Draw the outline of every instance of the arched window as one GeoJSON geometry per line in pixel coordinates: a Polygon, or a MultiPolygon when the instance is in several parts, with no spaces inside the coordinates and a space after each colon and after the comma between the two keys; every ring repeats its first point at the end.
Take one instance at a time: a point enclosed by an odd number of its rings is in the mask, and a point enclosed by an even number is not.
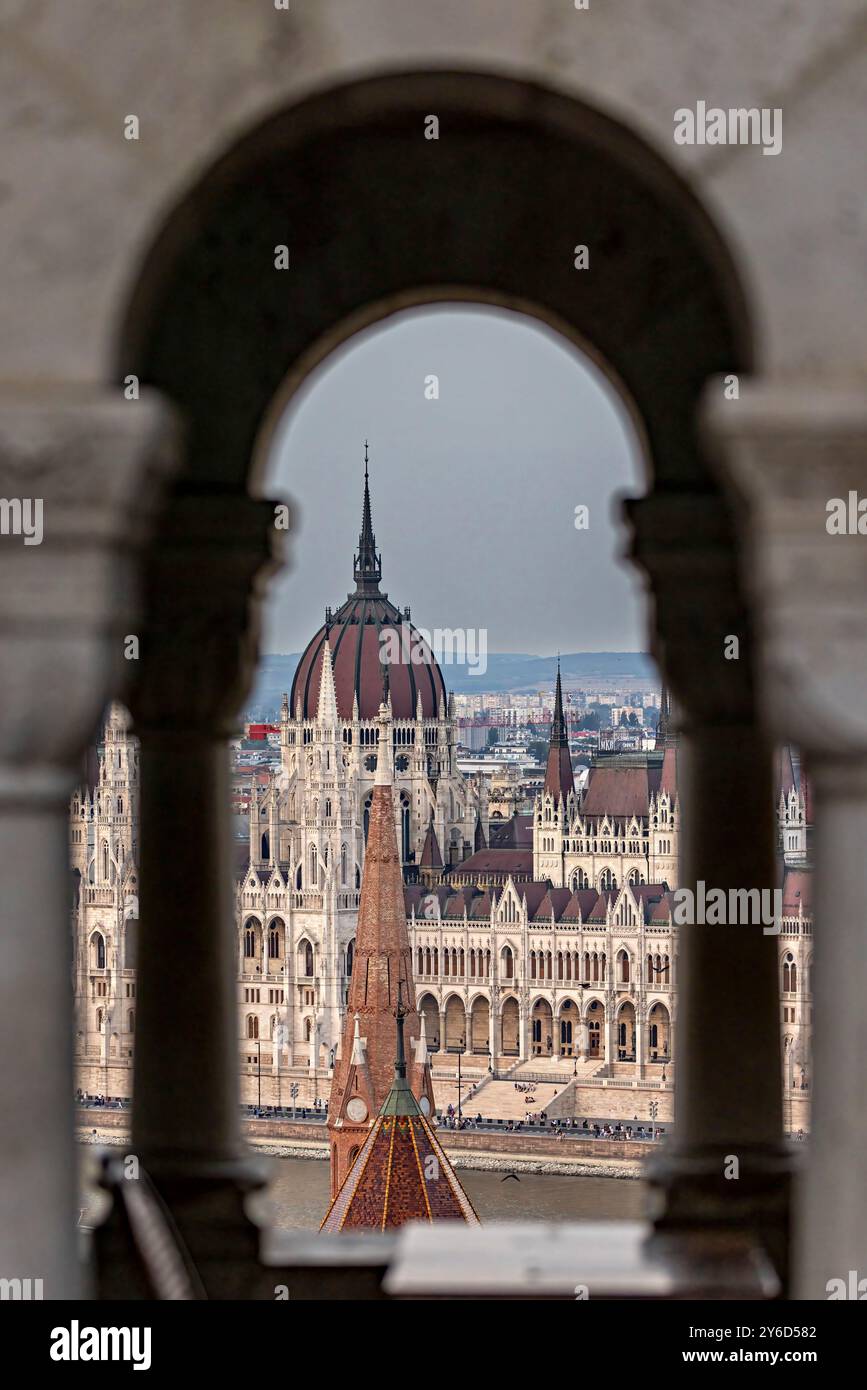
{"type": "Polygon", "coordinates": [[[256,953],[256,934],[255,927],[249,922],[244,931],[244,954],[245,958],[253,958],[256,953]]]}
{"type": "Polygon", "coordinates": [[[621,983],[628,983],[630,979],[630,962],[628,954],[625,950],[621,950],[618,954],[617,958],[618,966],[618,978],[621,983]]]}
{"type": "Polygon", "coordinates": [[[314,954],[312,945],[309,941],[305,940],[300,943],[298,948],[300,973],[307,978],[312,978],[314,974],[314,954]]]}
{"type": "Polygon", "coordinates": [[[347,881],[347,847],[345,843],[341,847],[341,882],[344,886],[347,881]]]}
{"type": "Polygon", "coordinates": [[[101,970],[106,968],[106,955],[105,940],[101,933],[95,932],[91,939],[91,968],[99,969],[101,970]]]}
{"type": "Polygon", "coordinates": [[[318,884],[318,860],[317,849],[315,845],[310,845],[310,879],[311,887],[315,888],[318,884]]]}
{"type": "Polygon", "coordinates": [[[501,954],[501,960],[504,978],[509,979],[513,978],[514,970],[514,960],[512,951],[510,947],[506,945],[501,954]]]}
{"type": "Polygon", "coordinates": [[[797,967],[791,953],[787,953],[784,959],[783,968],[783,982],[782,987],[784,993],[794,993],[797,989],[797,967]]]}
{"type": "Polygon", "coordinates": [[[537,979],[536,953],[535,950],[531,950],[529,954],[530,976],[531,979],[537,979]]]}
{"type": "Polygon", "coordinates": [[[267,861],[270,857],[270,853],[269,836],[267,832],[262,834],[261,839],[261,858],[267,861]]]}
{"type": "Polygon", "coordinates": [[[278,959],[281,954],[280,929],[274,922],[269,929],[268,944],[268,954],[270,959],[278,959]]]}
{"type": "Polygon", "coordinates": [[[411,826],[410,811],[410,803],[406,794],[402,793],[400,799],[401,831],[401,856],[404,863],[409,862],[411,839],[410,830],[411,826]]]}
{"type": "Polygon", "coordinates": [[[253,1015],[248,1015],[246,1022],[246,1035],[248,1039],[254,1040],[259,1038],[259,1029],[258,1018],[253,1015]]]}
{"type": "Polygon", "coordinates": [[[122,815],[124,811],[124,805],[122,797],[117,797],[117,814],[122,815]]]}
{"type": "Polygon", "coordinates": [[[417,948],[416,967],[416,971],[418,975],[423,975],[423,952],[420,946],[417,948]]]}
{"type": "Polygon", "coordinates": [[[347,975],[351,976],[353,968],[355,952],[355,943],[353,939],[348,943],[346,956],[347,962],[347,975]]]}
{"type": "Polygon", "coordinates": [[[135,1030],[135,1011],[129,1010],[127,1017],[127,1032],[130,1034],[134,1034],[135,1030]]]}

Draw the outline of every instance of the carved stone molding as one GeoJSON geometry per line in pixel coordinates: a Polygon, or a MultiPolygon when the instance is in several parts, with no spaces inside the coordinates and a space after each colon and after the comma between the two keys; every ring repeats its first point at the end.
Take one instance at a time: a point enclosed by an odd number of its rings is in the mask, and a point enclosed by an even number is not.
{"type": "Polygon", "coordinates": [[[680,726],[686,730],[693,724],[748,723],[752,717],[753,697],[751,622],[743,596],[738,539],[730,504],[718,493],[659,491],[624,503],[624,515],[632,532],[631,559],[646,574],[654,608],[652,630],[655,655],[676,697],[680,726]],[[726,659],[726,642],[732,637],[739,639],[738,659],[726,659]]]}
{"type": "Polygon", "coordinates": [[[41,504],[42,532],[39,543],[25,544],[23,534],[0,534],[0,796],[64,795],[82,751],[109,694],[119,693],[125,675],[124,638],[134,627],[138,601],[136,556],[148,533],[163,483],[175,464],[175,428],[170,410],[156,393],[145,393],[139,401],[127,402],[115,391],[58,391],[33,396],[0,397],[0,499],[41,504]]]}
{"type": "Polygon", "coordinates": [[[269,578],[280,566],[285,531],[275,529],[276,504],[235,493],[178,492],[172,496],[164,513],[145,577],[145,618],[142,633],[142,659],[130,701],[137,729],[182,734],[197,732],[223,739],[234,731],[240,706],[251,682],[258,652],[261,601],[269,578]]]}
{"type": "Polygon", "coordinates": [[[828,534],[828,505],[830,499],[867,498],[867,393],[803,383],[759,384],[742,386],[740,401],[724,401],[719,390],[709,390],[702,419],[716,468],[737,503],[743,503],[745,535],[745,582],[756,613],[760,643],[759,681],[763,716],[777,735],[792,739],[809,752],[842,755],[867,751],[867,534],[828,534]]]}

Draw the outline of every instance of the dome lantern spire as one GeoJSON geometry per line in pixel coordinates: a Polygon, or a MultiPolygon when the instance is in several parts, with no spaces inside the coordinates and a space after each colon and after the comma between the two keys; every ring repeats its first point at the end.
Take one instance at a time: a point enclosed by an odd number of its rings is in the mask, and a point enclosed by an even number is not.
{"type": "Polygon", "coordinates": [[[382,575],[381,566],[381,556],[377,553],[372,521],[369,485],[368,462],[368,443],[365,439],[365,461],[362,526],[359,538],[358,552],[354,558],[354,576],[356,584],[356,595],[360,596],[378,593],[382,575]]]}

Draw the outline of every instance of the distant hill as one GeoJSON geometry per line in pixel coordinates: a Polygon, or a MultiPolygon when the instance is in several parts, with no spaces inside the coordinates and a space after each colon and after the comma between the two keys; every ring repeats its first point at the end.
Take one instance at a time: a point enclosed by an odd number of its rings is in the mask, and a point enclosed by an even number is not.
{"type": "MultiPolygon", "coordinates": [[[[444,665],[443,672],[447,689],[460,693],[499,692],[504,693],[527,693],[553,685],[556,675],[557,657],[541,657],[529,654],[493,653],[487,657],[487,671],[477,675],[465,664],[444,665]]],[[[635,678],[642,680],[653,679],[657,672],[649,654],[638,652],[581,652],[560,654],[562,676],[565,684],[596,679],[635,678]]],[[[255,685],[245,711],[248,718],[268,718],[278,715],[283,691],[289,692],[301,653],[267,655],[261,659],[255,685]]]]}

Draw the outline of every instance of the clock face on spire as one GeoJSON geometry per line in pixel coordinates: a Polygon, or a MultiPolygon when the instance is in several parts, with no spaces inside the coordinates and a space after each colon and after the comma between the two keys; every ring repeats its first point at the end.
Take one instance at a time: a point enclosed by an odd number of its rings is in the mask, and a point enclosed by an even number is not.
{"type": "Polygon", "coordinates": [[[359,1096],[354,1096],[348,1102],[346,1108],[346,1114],[348,1119],[355,1123],[362,1123],[367,1120],[369,1112],[364,1099],[359,1096]]]}

